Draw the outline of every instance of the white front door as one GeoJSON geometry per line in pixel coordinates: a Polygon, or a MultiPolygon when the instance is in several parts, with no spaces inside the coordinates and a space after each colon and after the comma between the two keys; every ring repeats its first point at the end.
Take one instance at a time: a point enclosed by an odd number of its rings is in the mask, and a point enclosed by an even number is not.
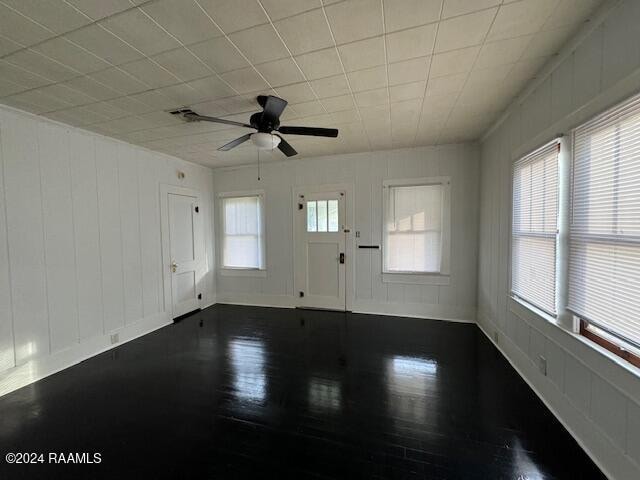
{"type": "Polygon", "coordinates": [[[346,195],[344,191],[316,193],[302,193],[298,195],[296,209],[296,243],[295,248],[296,262],[295,281],[298,306],[304,307],[346,310],[346,260],[345,205],[346,195]]]}
{"type": "Polygon", "coordinates": [[[201,293],[199,289],[204,267],[204,244],[202,222],[197,196],[168,193],[169,244],[171,281],[171,296],[174,318],[185,314],[199,308],[201,293]]]}

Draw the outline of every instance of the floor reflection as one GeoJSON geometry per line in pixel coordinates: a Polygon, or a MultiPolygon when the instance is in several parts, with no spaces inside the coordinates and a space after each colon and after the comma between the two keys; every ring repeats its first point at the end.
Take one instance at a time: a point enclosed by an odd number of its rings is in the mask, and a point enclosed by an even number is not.
{"type": "Polygon", "coordinates": [[[316,413],[330,413],[339,411],[342,405],[342,395],[340,382],[333,380],[317,377],[312,377],[309,383],[309,388],[308,397],[310,410],[316,413]]]}
{"type": "Polygon", "coordinates": [[[513,478],[520,480],[544,480],[545,476],[541,473],[524,448],[523,448],[519,439],[514,439],[513,457],[514,465],[513,478]]]}
{"type": "Polygon", "coordinates": [[[0,445],[4,452],[102,452],[103,463],[95,465],[13,465],[0,460],[0,479],[80,479],[203,478],[388,479],[507,480],[574,479],[605,480],[604,476],[502,356],[475,325],[371,315],[225,305],[219,304],[0,398],[0,445]]]}
{"type": "Polygon", "coordinates": [[[266,359],[264,343],[260,340],[245,338],[237,338],[230,341],[229,346],[231,363],[233,371],[233,385],[236,398],[241,401],[247,401],[257,403],[263,403],[266,397],[267,389],[267,382],[265,370],[266,359]]]}
{"type": "Polygon", "coordinates": [[[437,391],[437,380],[438,366],[435,360],[416,357],[402,356],[395,356],[387,360],[387,375],[388,399],[391,417],[418,423],[425,423],[434,412],[434,405],[426,400],[431,398],[434,402],[437,391]]]}

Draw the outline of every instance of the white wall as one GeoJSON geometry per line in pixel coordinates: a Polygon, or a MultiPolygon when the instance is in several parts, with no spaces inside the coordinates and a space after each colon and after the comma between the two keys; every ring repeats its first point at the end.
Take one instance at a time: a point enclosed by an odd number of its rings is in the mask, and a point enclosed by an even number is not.
{"type": "Polygon", "coordinates": [[[295,306],[293,278],[293,187],[298,186],[350,183],[355,187],[355,225],[351,225],[353,231],[361,231],[361,236],[356,243],[382,245],[382,183],[384,179],[395,179],[436,176],[451,176],[452,186],[451,233],[452,231],[450,286],[382,283],[380,250],[356,250],[355,300],[354,307],[355,311],[412,315],[425,317],[470,320],[475,318],[476,292],[478,176],[478,149],[475,144],[442,146],[287,160],[262,166],[261,180],[257,181],[257,168],[253,166],[233,169],[214,169],[215,193],[259,189],[266,192],[266,214],[267,278],[217,276],[217,300],[221,302],[246,303],[281,306],[295,306]]]}
{"type": "Polygon", "coordinates": [[[478,295],[478,322],[490,337],[497,331],[499,347],[611,479],[629,480],[640,476],[640,371],[599,348],[532,313],[508,298],[511,163],[514,159],[551,139],[558,133],[569,133],[572,128],[607,107],[640,90],[640,1],[628,0],[621,2],[608,2],[599,21],[591,22],[566,49],[525,97],[513,105],[507,118],[483,141],[481,159],[480,244],[478,295]],[[546,356],[548,376],[541,375],[535,365],[540,354],[546,356]],[[605,10],[614,4],[613,10],[605,10]]]}
{"type": "MultiPolygon", "coordinates": [[[[208,259],[213,259],[212,210],[212,170],[8,108],[0,109],[0,395],[110,347],[110,333],[119,332],[122,342],[170,322],[169,314],[165,313],[161,270],[160,183],[177,184],[199,190],[203,194],[208,259]],[[187,173],[183,181],[176,179],[178,169],[187,173]]],[[[214,301],[214,275],[210,270],[205,278],[203,306],[214,301]]]]}

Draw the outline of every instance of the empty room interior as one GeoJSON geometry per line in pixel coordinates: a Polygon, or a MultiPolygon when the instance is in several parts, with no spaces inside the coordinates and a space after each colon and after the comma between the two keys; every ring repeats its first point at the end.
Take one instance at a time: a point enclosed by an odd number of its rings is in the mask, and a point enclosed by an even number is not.
{"type": "Polygon", "coordinates": [[[0,0],[0,479],[250,478],[498,480],[640,480],[640,0],[0,0]]]}

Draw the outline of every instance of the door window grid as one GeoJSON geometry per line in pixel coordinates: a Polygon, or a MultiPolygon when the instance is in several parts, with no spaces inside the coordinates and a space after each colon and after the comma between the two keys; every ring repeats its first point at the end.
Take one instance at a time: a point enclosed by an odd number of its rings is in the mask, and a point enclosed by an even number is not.
{"type": "Polygon", "coordinates": [[[339,232],[339,215],[338,200],[316,200],[312,201],[307,201],[307,232],[316,233],[335,232],[339,232]]]}

